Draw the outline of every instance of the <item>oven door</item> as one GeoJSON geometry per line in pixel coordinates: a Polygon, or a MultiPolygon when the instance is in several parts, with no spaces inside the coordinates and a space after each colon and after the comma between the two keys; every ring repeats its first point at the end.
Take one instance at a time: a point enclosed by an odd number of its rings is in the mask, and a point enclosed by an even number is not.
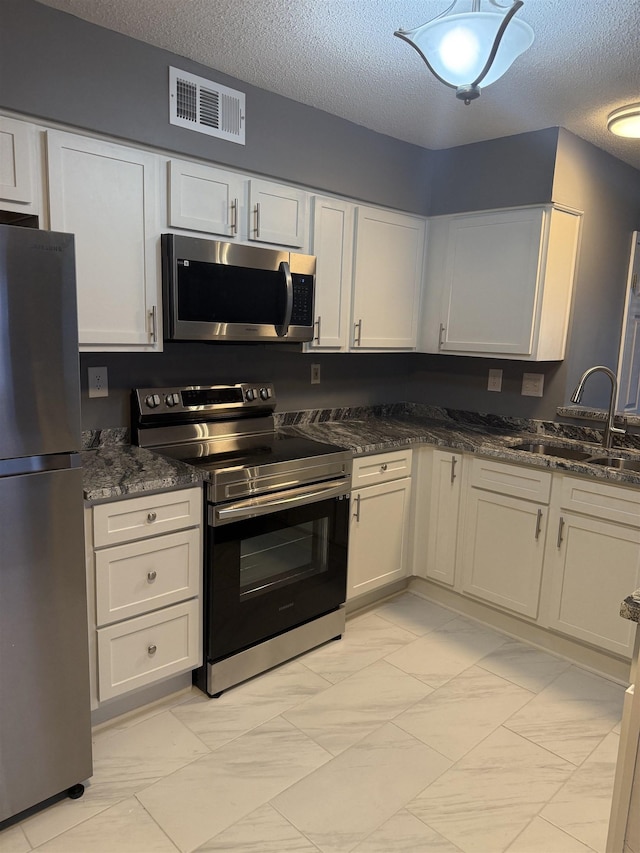
{"type": "Polygon", "coordinates": [[[334,610],[346,601],[349,494],[342,494],[337,497],[281,508],[252,517],[217,526],[212,525],[214,506],[210,507],[205,572],[205,656],[212,663],[334,610]]]}

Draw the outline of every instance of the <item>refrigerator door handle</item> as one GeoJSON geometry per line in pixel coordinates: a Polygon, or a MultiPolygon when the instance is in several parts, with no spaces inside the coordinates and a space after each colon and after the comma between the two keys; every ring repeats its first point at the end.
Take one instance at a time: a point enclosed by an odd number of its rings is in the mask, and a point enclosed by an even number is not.
{"type": "Polygon", "coordinates": [[[81,458],[79,453],[65,453],[61,454],[52,454],[41,456],[24,457],[13,459],[0,460],[0,478],[56,470],[63,470],[81,467],[81,458]]]}

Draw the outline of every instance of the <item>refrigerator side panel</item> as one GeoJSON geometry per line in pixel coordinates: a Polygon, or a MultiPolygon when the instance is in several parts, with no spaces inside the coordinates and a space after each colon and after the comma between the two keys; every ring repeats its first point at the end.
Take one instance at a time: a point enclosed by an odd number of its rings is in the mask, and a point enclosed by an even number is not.
{"type": "Polygon", "coordinates": [[[0,224],[0,392],[2,399],[0,410],[0,459],[4,459],[80,450],[80,402],[74,243],[73,235],[0,224]]]}
{"type": "Polygon", "coordinates": [[[0,822],[87,779],[92,771],[85,572],[84,567],[82,477],[80,468],[0,478],[0,822]]]}

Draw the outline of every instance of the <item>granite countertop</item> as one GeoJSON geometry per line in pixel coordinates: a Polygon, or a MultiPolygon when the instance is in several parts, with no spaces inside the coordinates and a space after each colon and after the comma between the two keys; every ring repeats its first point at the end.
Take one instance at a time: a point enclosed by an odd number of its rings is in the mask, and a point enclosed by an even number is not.
{"type": "MultiPolygon", "coordinates": [[[[541,454],[534,454],[512,447],[520,443],[545,441],[576,448],[584,447],[595,455],[599,453],[600,431],[587,427],[442,409],[421,404],[403,403],[379,406],[281,413],[275,415],[277,428],[285,432],[336,445],[361,455],[424,444],[488,456],[507,461],[587,476],[609,482],[640,486],[640,472],[618,470],[541,454]]],[[[94,430],[83,433],[83,450],[82,454],[85,500],[94,503],[148,492],[182,488],[200,484],[207,477],[202,471],[190,465],[129,444],[127,430],[118,428],[113,430],[94,430]]],[[[640,435],[628,434],[618,439],[615,454],[640,460],[640,435]]],[[[620,616],[640,623],[640,588],[622,602],[620,616]]]]}
{"type": "Polygon", "coordinates": [[[189,487],[202,483],[202,473],[196,468],[182,462],[164,457],[139,447],[123,444],[107,444],[81,453],[83,469],[84,495],[86,501],[93,503],[147,492],[189,487]]]}
{"type": "MultiPolygon", "coordinates": [[[[598,430],[550,422],[544,422],[438,409],[428,406],[404,404],[404,407],[374,407],[382,410],[372,416],[365,411],[355,411],[355,417],[339,417],[342,411],[288,413],[279,417],[280,429],[316,440],[335,444],[350,450],[356,455],[384,452],[397,447],[425,444],[494,457],[509,462],[588,476],[608,482],[640,486],[640,471],[622,470],[540,454],[535,454],[512,447],[518,444],[548,442],[576,449],[584,449],[594,456],[607,455],[600,446],[601,436],[598,430]]],[[[627,434],[613,451],[614,455],[625,456],[640,461],[640,436],[627,434]]]]}
{"type": "Polygon", "coordinates": [[[639,589],[623,600],[620,611],[620,615],[629,620],[640,624],[640,589],[639,589]]]}

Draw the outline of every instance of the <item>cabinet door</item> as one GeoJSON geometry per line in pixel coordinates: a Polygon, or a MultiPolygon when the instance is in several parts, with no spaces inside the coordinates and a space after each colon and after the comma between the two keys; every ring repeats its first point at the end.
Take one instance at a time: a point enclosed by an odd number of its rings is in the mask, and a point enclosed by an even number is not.
{"type": "Polygon", "coordinates": [[[458,530],[458,517],[461,489],[461,478],[462,456],[453,452],[433,450],[431,489],[426,560],[426,577],[451,585],[454,585],[458,530]]]}
{"type": "Polygon", "coordinates": [[[354,206],[348,202],[316,196],[313,201],[313,226],[311,251],[316,257],[315,302],[315,322],[314,339],[310,345],[311,349],[343,350],[347,349],[350,326],[350,309],[352,282],[353,250],[354,206]]]}
{"type": "Polygon", "coordinates": [[[10,206],[12,210],[19,209],[34,202],[34,192],[32,176],[33,141],[33,127],[26,123],[6,118],[0,116],[0,200],[19,203],[18,207],[10,206]]]}
{"type": "Polygon", "coordinates": [[[455,216],[449,221],[447,252],[445,262],[440,345],[441,352],[531,355],[534,343],[534,329],[538,295],[538,275],[545,210],[537,208],[455,216]]]}
{"type": "Polygon", "coordinates": [[[349,543],[347,598],[352,598],[403,578],[406,572],[407,524],[411,479],[405,478],[392,482],[368,487],[352,492],[351,502],[352,512],[349,543]]]}
{"type": "Polygon", "coordinates": [[[623,656],[632,657],[635,624],[620,617],[620,602],[633,590],[640,586],[640,530],[594,518],[585,517],[564,511],[559,517],[547,550],[546,564],[551,574],[550,612],[549,625],[558,631],[623,656]]]}
{"type": "Polygon", "coordinates": [[[467,500],[462,560],[463,588],[466,592],[507,609],[533,618],[537,618],[547,521],[547,507],[536,503],[471,487],[467,500]]]}
{"type": "Polygon", "coordinates": [[[168,222],[171,227],[188,229],[232,238],[238,236],[240,216],[240,206],[243,194],[243,180],[239,175],[220,169],[202,164],[171,160],[169,164],[169,203],[168,222]]]}
{"type": "Polygon", "coordinates": [[[249,240],[305,249],[308,243],[307,224],[307,214],[308,196],[306,192],[295,188],[261,180],[251,179],[249,183],[249,240]]]}
{"type": "Polygon", "coordinates": [[[425,230],[425,221],[420,218],[367,207],[358,207],[356,213],[356,237],[353,306],[353,348],[358,349],[391,349],[410,350],[416,347],[418,305],[422,282],[425,230]]]}
{"type": "Polygon", "coordinates": [[[51,229],[75,233],[79,334],[80,347],[86,349],[161,350],[159,252],[159,219],[156,197],[158,182],[158,159],[155,155],[111,143],[50,130],[47,134],[51,229]]]}

